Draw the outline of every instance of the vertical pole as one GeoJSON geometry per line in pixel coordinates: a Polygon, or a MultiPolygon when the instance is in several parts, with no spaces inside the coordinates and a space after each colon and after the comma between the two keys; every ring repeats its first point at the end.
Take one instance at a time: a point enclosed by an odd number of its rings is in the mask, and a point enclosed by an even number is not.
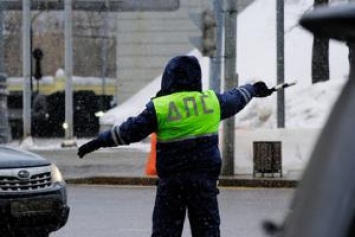
{"type": "Polygon", "coordinates": [[[0,73],[5,72],[5,68],[4,57],[5,56],[4,51],[4,18],[4,14],[3,3],[4,2],[0,1],[0,73]]]}
{"type": "Polygon", "coordinates": [[[118,25],[119,18],[118,16],[119,12],[117,12],[116,15],[116,50],[116,85],[116,96],[115,101],[118,106],[119,102],[120,94],[119,96],[120,88],[120,74],[119,59],[118,54],[119,56],[119,33],[119,23],[118,25]]]}
{"type": "MultiPolygon", "coordinates": [[[[351,78],[355,77],[355,42],[350,42],[352,41],[348,42],[347,43],[349,49],[349,53],[348,56],[350,72],[349,74],[349,78],[351,78]]],[[[355,0],[349,0],[350,5],[351,4],[355,4],[355,0]]]]}
{"type": "Polygon", "coordinates": [[[4,14],[3,3],[4,2],[0,1],[0,143],[6,143],[10,141],[11,139],[9,126],[8,121],[7,100],[8,90],[7,92],[6,82],[6,78],[4,58],[4,42],[4,14]]]}
{"type": "Polygon", "coordinates": [[[31,38],[31,19],[30,0],[23,0],[23,12],[22,17],[23,37],[22,41],[23,47],[23,76],[24,80],[23,95],[23,137],[25,138],[31,136],[31,122],[32,124],[31,115],[31,103],[32,99],[31,82],[31,48],[30,44],[31,38]]]}
{"type": "Polygon", "coordinates": [[[8,121],[7,101],[7,97],[8,93],[6,83],[6,74],[2,72],[0,72],[0,144],[9,142],[11,140],[11,136],[8,121]]]}
{"type": "Polygon", "coordinates": [[[73,136],[73,95],[72,82],[73,62],[73,58],[72,35],[72,0],[65,0],[65,57],[65,72],[66,76],[65,99],[65,122],[66,126],[65,133],[65,138],[70,140],[73,136]]]}
{"type": "MultiPolygon", "coordinates": [[[[284,82],[284,0],[276,0],[276,11],[277,15],[276,19],[277,39],[277,84],[285,83],[284,82]]],[[[278,90],[277,95],[277,127],[280,128],[284,128],[285,126],[285,99],[284,90],[278,90]]]]}
{"type": "Polygon", "coordinates": [[[223,34],[223,16],[222,12],[223,6],[223,0],[214,0],[213,5],[214,13],[216,20],[217,25],[216,34],[216,52],[215,56],[211,58],[210,63],[210,82],[209,80],[210,85],[210,89],[211,89],[217,92],[220,92],[221,88],[221,83],[222,61],[222,48],[223,42],[222,44],[223,34]]]}
{"type": "Polygon", "coordinates": [[[103,18],[102,40],[101,54],[102,64],[101,72],[102,80],[102,97],[100,103],[101,101],[101,110],[104,110],[104,99],[103,97],[106,93],[106,81],[107,73],[108,53],[108,26],[109,22],[108,21],[109,13],[108,8],[109,10],[109,2],[106,0],[105,3],[105,10],[103,18]]]}
{"type": "MultiPolygon", "coordinates": [[[[349,78],[351,78],[355,77],[355,42],[349,41],[351,42],[347,42],[347,43],[349,50],[348,58],[349,62],[350,73],[349,78]]],[[[349,0],[350,5],[351,4],[355,4],[355,0],[349,0]]]]}
{"type": "MultiPolygon", "coordinates": [[[[227,0],[226,6],[225,21],[225,78],[224,89],[227,90],[231,89],[237,86],[238,83],[236,73],[236,41],[237,13],[236,0],[227,0]]],[[[224,121],[223,137],[223,157],[224,159],[222,169],[222,175],[234,175],[234,122],[235,124],[234,116],[224,121]]]]}

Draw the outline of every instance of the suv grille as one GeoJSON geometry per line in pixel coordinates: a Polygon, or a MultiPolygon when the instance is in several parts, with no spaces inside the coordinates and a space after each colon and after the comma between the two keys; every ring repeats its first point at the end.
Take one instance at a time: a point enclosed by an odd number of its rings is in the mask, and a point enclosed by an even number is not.
{"type": "Polygon", "coordinates": [[[42,190],[48,188],[52,186],[51,177],[51,169],[49,165],[45,167],[26,168],[6,169],[0,169],[0,192],[18,192],[29,191],[42,190]],[[26,172],[28,175],[28,177],[21,176],[21,171],[22,173],[26,172]]]}

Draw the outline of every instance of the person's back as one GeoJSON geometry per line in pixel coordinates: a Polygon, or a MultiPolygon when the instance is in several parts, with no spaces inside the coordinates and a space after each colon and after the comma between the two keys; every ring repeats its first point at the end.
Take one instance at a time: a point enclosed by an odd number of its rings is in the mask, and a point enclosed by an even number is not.
{"type": "Polygon", "coordinates": [[[164,72],[162,79],[162,88],[160,93],[164,95],[153,99],[153,104],[157,119],[157,171],[160,177],[170,177],[180,173],[199,174],[208,175],[212,177],[218,177],[221,164],[218,148],[218,131],[220,119],[220,108],[218,99],[216,95],[212,90],[202,91],[201,78],[201,70],[196,59],[191,57],[177,57],[170,61],[164,72]]]}

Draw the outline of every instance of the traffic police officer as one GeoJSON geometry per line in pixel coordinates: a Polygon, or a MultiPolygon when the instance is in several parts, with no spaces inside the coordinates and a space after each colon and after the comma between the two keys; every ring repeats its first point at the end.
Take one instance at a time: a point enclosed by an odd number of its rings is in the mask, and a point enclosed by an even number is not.
{"type": "Polygon", "coordinates": [[[217,93],[211,90],[202,91],[201,70],[198,60],[193,56],[176,56],[169,61],[162,75],[161,89],[155,98],[148,102],[145,109],[137,116],[128,118],[125,122],[114,127],[110,130],[102,133],[96,138],[81,146],[78,150],[78,156],[81,157],[101,147],[109,147],[129,144],[140,141],[155,131],[157,135],[157,155],[156,166],[158,178],[156,196],[153,217],[152,237],[170,237],[181,236],[186,214],[189,218],[192,236],[197,237],[220,237],[220,218],[217,197],[218,193],[217,182],[221,168],[221,160],[219,148],[218,130],[220,121],[236,114],[254,97],[264,97],[269,95],[273,92],[262,82],[258,82],[253,85],[249,84],[221,93],[217,93]]]}

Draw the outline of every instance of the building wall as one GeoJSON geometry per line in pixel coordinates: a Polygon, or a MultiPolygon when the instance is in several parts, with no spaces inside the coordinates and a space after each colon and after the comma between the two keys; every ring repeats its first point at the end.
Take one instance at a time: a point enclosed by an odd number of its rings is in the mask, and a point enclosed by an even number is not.
{"type": "Polygon", "coordinates": [[[189,17],[189,13],[196,12],[200,12],[206,7],[209,1],[195,0],[180,0],[180,6],[179,10],[172,12],[145,12],[123,13],[118,13],[117,34],[117,79],[118,103],[122,103],[131,95],[137,92],[145,85],[161,74],[168,60],[172,57],[181,54],[185,54],[194,48],[189,40],[189,37],[198,36],[200,33],[198,28],[189,17]]]}

